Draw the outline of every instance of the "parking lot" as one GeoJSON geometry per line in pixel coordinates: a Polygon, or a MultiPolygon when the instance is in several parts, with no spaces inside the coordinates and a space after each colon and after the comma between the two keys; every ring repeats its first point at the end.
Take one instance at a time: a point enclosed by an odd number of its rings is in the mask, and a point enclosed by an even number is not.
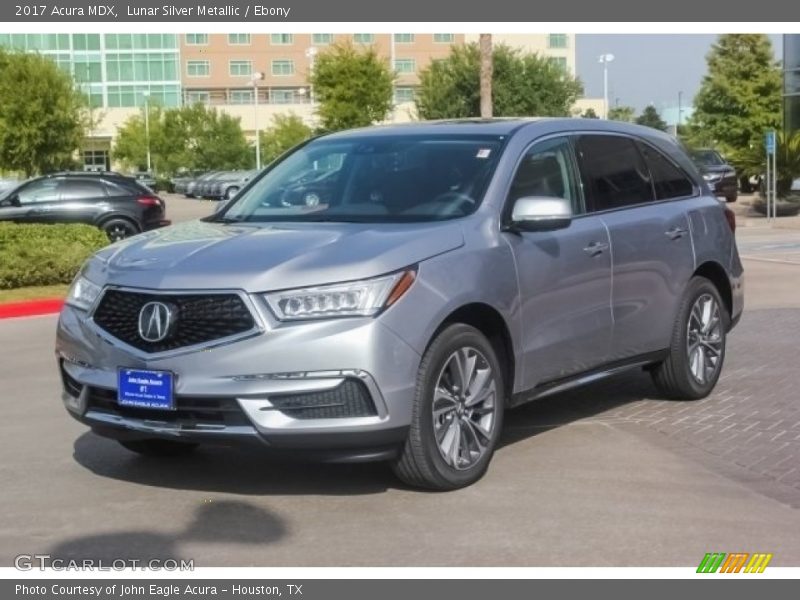
{"type": "MultiPolygon", "coordinates": [[[[196,566],[456,565],[595,566],[696,566],[706,552],[772,552],[774,566],[798,566],[800,557],[800,406],[797,393],[800,327],[800,230],[770,229],[764,226],[742,227],[737,234],[746,269],[746,311],[740,325],[731,335],[723,376],[712,397],[694,403],[660,400],[645,373],[629,373],[509,412],[503,442],[486,477],[471,488],[444,494],[418,492],[399,485],[385,465],[315,465],[288,463],[234,449],[202,449],[193,456],[161,461],[137,457],[72,420],[62,408],[52,346],[56,316],[0,321],[0,379],[3,383],[5,416],[0,443],[0,483],[5,501],[0,519],[0,565],[11,566],[14,555],[42,553],[61,558],[194,558],[196,566]]],[[[169,218],[178,221],[211,213],[216,203],[167,196],[169,218]]]]}

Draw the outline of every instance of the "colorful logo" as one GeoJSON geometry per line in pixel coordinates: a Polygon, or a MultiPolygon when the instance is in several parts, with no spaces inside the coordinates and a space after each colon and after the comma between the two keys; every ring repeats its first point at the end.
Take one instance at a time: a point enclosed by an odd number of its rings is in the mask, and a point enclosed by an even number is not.
{"type": "Polygon", "coordinates": [[[771,553],[756,553],[752,554],[746,553],[706,553],[697,569],[696,573],[763,573],[773,556],[771,553]]]}

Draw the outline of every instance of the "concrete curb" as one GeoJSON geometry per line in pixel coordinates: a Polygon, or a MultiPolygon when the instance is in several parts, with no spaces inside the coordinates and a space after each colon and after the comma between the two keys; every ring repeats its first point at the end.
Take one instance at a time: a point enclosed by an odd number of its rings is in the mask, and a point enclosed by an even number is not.
{"type": "Polygon", "coordinates": [[[59,312],[64,302],[64,298],[44,298],[27,301],[6,303],[0,303],[0,319],[22,317],[52,314],[59,312]]]}

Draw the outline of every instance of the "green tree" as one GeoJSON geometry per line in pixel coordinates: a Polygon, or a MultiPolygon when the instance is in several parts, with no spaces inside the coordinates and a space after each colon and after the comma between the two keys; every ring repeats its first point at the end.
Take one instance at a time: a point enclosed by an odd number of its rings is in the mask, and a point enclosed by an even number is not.
{"type": "Polygon", "coordinates": [[[309,78],[318,106],[317,112],[321,122],[321,130],[334,131],[349,128],[367,126],[386,119],[392,108],[392,99],[394,75],[390,70],[385,60],[379,57],[372,47],[356,48],[351,44],[337,44],[317,56],[313,70],[309,78]]]}
{"type": "Polygon", "coordinates": [[[667,124],[663,120],[657,110],[653,105],[648,105],[639,117],[635,121],[637,124],[649,127],[663,131],[667,131],[667,124]]]}
{"type": "Polygon", "coordinates": [[[628,106],[616,106],[608,110],[608,119],[611,120],[632,123],[635,121],[635,108],[628,106]]]}
{"type": "Polygon", "coordinates": [[[596,113],[593,108],[590,107],[585,110],[583,114],[581,114],[581,118],[598,119],[599,117],[596,113]]]}
{"type": "MultiPolygon", "coordinates": [[[[550,59],[534,54],[528,54],[501,44],[493,48],[492,98],[494,116],[568,116],[571,107],[582,91],[581,83],[550,59]]],[[[416,102],[420,117],[427,119],[480,117],[480,51],[477,43],[467,45],[453,48],[448,58],[432,62],[420,75],[421,83],[416,102]]]]}
{"type": "Polygon", "coordinates": [[[37,54],[29,53],[8,52],[0,49],[0,168],[22,171],[28,176],[61,168],[72,164],[74,154],[81,144],[87,122],[86,99],[69,75],[62,70],[50,59],[37,54]]]}
{"type": "Polygon", "coordinates": [[[689,142],[696,146],[714,146],[723,152],[745,176],[755,174],[744,172],[745,164],[744,156],[751,147],[762,145],[764,131],[771,128],[778,129],[781,122],[781,95],[782,81],[780,67],[775,59],[769,38],[762,34],[726,34],[720,36],[707,56],[708,71],[694,100],[694,112],[690,120],[689,142]]]}
{"type": "Polygon", "coordinates": [[[131,117],[120,127],[114,150],[114,158],[130,168],[143,170],[146,166],[148,128],[152,170],[160,176],[170,176],[182,168],[210,170],[249,168],[253,163],[252,151],[241,128],[239,119],[199,104],[167,109],[151,105],[148,110],[148,127],[146,129],[144,107],[139,114],[131,117]]]}
{"type": "Polygon", "coordinates": [[[277,114],[273,116],[271,125],[260,133],[261,156],[264,163],[269,163],[288,150],[311,137],[313,133],[312,128],[305,124],[301,117],[293,113],[277,114]]]}

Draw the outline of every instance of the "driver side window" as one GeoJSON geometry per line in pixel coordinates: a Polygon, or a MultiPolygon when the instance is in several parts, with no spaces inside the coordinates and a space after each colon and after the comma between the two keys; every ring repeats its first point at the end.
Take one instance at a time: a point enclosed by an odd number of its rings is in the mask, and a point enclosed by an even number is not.
{"type": "Polygon", "coordinates": [[[580,214],[584,212],[582,197],[578,186],[570,140],[564,137],[550,139],[533,145],[525,153],[518,167],[511,184],[508,199],[508,205],[523,197],[554,197],[569,200],[572,205],[573,214],[580,214]]]}

